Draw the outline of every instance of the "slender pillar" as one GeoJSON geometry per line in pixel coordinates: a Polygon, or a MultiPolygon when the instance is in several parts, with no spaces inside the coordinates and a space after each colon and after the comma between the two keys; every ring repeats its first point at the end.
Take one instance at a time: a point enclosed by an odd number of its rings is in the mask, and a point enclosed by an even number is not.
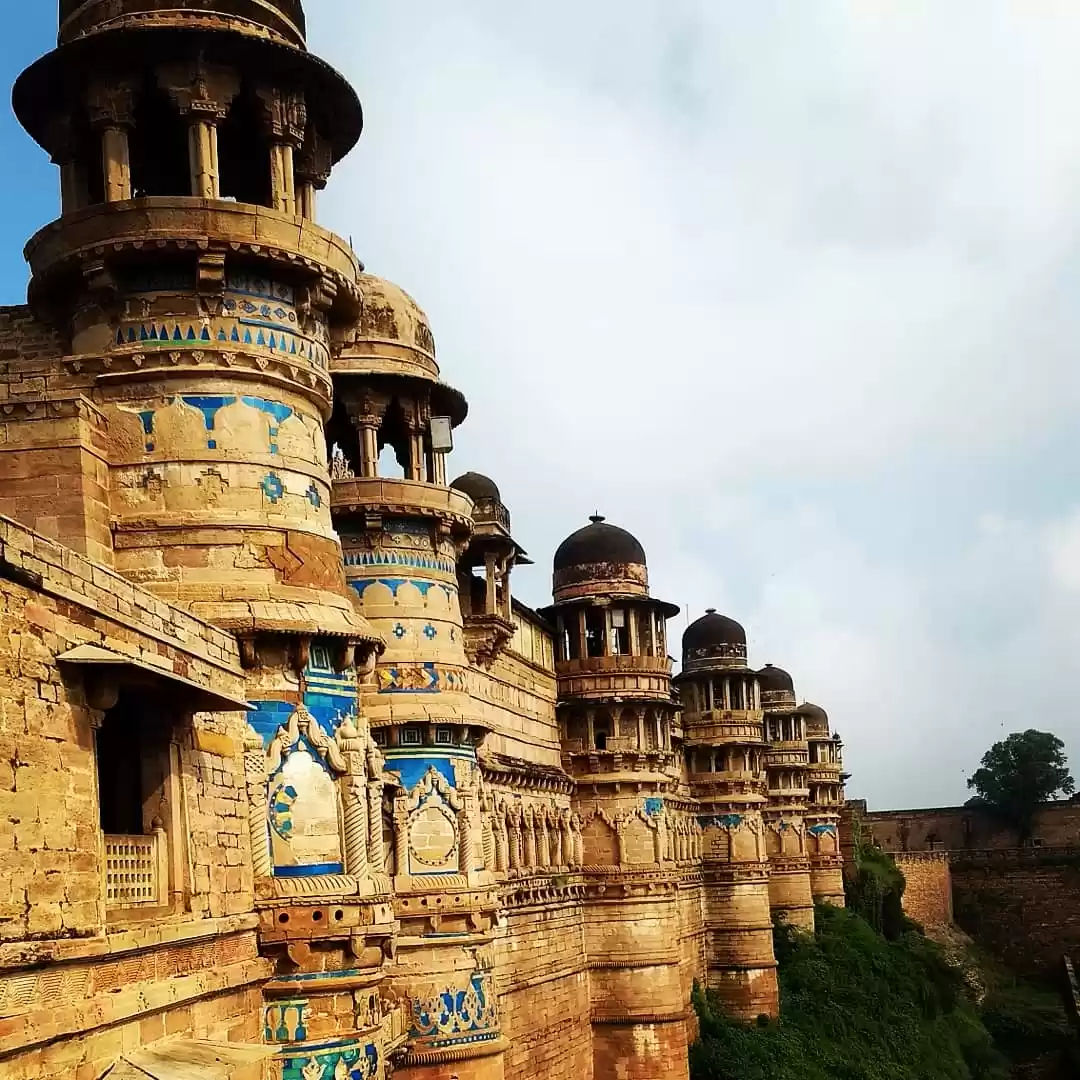
{"type": "Polygon", "coordinates": [[[189,153],[191,172],[191,187],[193,196],[206,199],[216,199],[220,197],[220,175],[218,159],[218,134],[216,125],[205,119],[196,119],[189,124],[189,153]]]}

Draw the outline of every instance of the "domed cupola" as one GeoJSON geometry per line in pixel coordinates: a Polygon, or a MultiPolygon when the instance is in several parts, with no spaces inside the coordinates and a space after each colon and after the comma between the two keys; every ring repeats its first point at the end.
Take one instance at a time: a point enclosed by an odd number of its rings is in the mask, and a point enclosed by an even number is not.
{"type": "Polygon", "coordinates": [[[806,720],[807,733],[810,738],[826,738],[830,737],[829,719],[825,710],[819,706],[808,702],[802,704],[799,710],[806,720]]]}
{"type": "Polygon", "coordinates": [[[329,441],[338,447],[335,465],[338,480],[392,476],[380,454],[387,446],[392,447],[398,474],[411,481],[446,486],[445,458],[452,448],[452,431],[464,421],[469,410],[463,394],[440,380],[433,335],[426,315],[411,296],[389,281],[365,273],[360,275],[361,315],[347,336],[346,343],[329,363],[335,391],[335,410],[327,429],[329,441]]]}
{"type": "Polygon", "coordinates": [[[600,514],[590,517],[590,524],[578,530],[565,539],[555,553],[553,564],[553,590],[556,603],[590,595],[648,596],[648,578],[645,553],[639,541],[626,530],[610,524],[600,514]]]}
{"type": "Polygon", "coordinates": [[[783,669],[767,663],[758,673],[758,682],[761,693],[763,708],[767,710],[776,709],[794,708],[796,703],[792,676],[783,669]]]}
{"type": "Polygon", "coordinates": [[[514,630],[510,581],[512,568],[517,565],[531,563],[524,550],[514,540],[510,531],[510,512],[502,501],[499,488],[491,478],[476,472],[468,472],[451,482],[451,490],[468,496],[473,505],[473,532],[469,545],[459,563],[459,589],[465,629],[466,649],[472,662],[484,666],[493,662],[511,640],[514,630]]]}
{"type": "Polygon", "coordinates": [[[747,659],[746,633],[742,625],[710,608],[705,615],[693,622],[685,631],[682,639],[684,672],[709,667],[722,667],[745,668],[747,659]]]}

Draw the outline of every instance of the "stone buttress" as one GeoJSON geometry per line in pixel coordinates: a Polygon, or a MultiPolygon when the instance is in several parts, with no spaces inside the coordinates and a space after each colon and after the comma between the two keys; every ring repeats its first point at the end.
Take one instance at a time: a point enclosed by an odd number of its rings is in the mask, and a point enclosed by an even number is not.
{"type": "Polygon", "coordinates": [[[699,823],[702,829],[707,981],[724,1002],[731,1015],[744,1020],[778,1015],[779,1007],[769,894],[769,866],[763,811],[767,803],[764,720],[756,674],[748,668],[745,632],[737,622],[710,610],[683,633],[683,667],[676,681],[684,710],[685,749],[690,786],[699,804],[699,823]]]}
{"type": "Polygon", "coordinates": [[[772,912],[790,924],[811,931],[815,926],[805,816],[809,792],[806,779],[808,755],[804,717],[797,708],[791,675],[779,668],[767,664],[757,675],[765,720],[768,802],[764,811],[766,843],[770,866],[769,893],[772,912]]]}
{"type": "Polygon", "coordinates": [[[394,1075],[407,1077],[439,1076],[450,1061],[461,1080],[502,1077],[504,1049],[495,984],[492,927],[499,899],[493,874],[485,862],[481,774],[476,752],[487,730],[469,696],[469,657],[459,595],[459,564],[474,532],[473,501],[466,493],[447,487],[445,465],[453,430],[467,415],[463,397],[439,380],[432,336],[425,315],[404,292],[387,282],[365,275],[361,280],[361,313],[332,364],[337,404],[331,425],[334,522],[342,537],[347,581],[366,617],[388,643],[360,700],[394,783],[385,802],[386,871],[394,886],[394,909],[401,928],[391,978],[392,992],[409,1010],[409,1049],[394,1075]]]}
{"type": "Polygon", "coordinates": [[[678,767],[673,735],[678,710],[671,696],[671,662],[666,651],[666,622],[679,608],[650,597],[644,550],[633,536],[598,517],[563,541],[554,557],[554,604],[542,613],[556,628],[556,667],[564,767],[576,780],[575,809],[582,822],[586,950],[590,976],[594,1076],[599,1080],[687,1076],[688,1010],[680,979],[678,843],[686,811],[668,806],[665,796],[677,788],[678,767]]]}
{"type": "Polygon", "coordinates": [[[844,804],[843,784],[847,777],[843,770],[843,745],[839,736],[830,732],[829,718],[823,708],[805,702],[799,709],[805,720],[809,747],[808,783],[810,792],[807,813],[807,829],[810,854],[812,891],[816,900],[845,906],[843,863],[839,832],[841,814],[844,804]]]}

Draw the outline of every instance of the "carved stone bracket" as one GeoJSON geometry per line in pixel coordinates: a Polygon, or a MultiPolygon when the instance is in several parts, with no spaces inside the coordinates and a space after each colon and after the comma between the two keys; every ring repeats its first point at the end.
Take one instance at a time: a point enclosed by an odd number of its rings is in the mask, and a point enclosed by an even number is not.
{"type": "Polygon", "coordinates": [[[464,621],[465,645],[466,653],[473,664],[487,668],[498,658],[512,639],[515,631],[514,624],[498,615],[485,615],[468,616],[464,621]]]}

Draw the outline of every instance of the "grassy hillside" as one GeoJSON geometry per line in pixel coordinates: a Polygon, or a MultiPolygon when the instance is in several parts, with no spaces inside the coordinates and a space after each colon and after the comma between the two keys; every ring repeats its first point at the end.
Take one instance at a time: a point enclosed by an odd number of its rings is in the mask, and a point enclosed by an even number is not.
{"type": "Polygon", "coordinates": [[[913,924],[898,926],[891,941],[855,912],[824,905],[817,909],[817,932],[813,936],[782,927],[775,934],[781,987],[782,1021],[743,1028],[726,1020],[700,990],[694,999],[701,1018],[701,1038],[691,1051],[691,1080],[1008,1080],[1007,1062],[995,1048],[974,1004],[966,996],[963,976],[913,924]]]}

